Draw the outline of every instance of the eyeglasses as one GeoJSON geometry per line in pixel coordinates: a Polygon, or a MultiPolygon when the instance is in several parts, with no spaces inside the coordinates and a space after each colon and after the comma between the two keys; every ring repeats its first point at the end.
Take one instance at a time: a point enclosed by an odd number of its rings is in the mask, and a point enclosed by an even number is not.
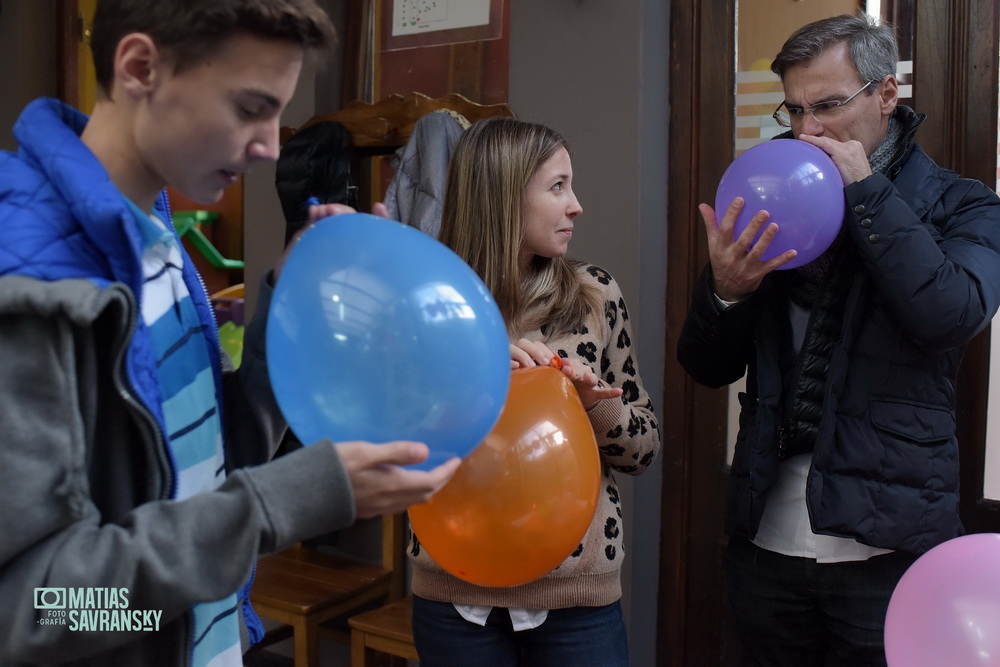
{"type": "Polygon", "coordinates": [[[839,116],[845,106],[864,91],[874,84],[878,84],[880,80],[869,80],[860,90],[843,100],[834,100],[818,103],[810,107],[787,106],[784,101],[777,107],[772,116],[781,127],[791,127],[791,120],[801,120],[806,113],[812,114],[814,118],[821,123],[839,116]]]}

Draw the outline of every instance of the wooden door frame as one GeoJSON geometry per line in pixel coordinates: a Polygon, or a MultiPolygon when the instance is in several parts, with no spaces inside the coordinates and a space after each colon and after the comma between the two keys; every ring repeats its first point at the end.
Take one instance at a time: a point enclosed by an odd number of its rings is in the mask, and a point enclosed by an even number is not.
{"type": "MultiPolygon", "coordinates": [[[[994,187],[997,179],[998,77],[998,45],[1000,41],[1000,8],[997,3],[972,0],[895,0],[912,13],[914,44],[914,107],[928,116],[918,135],[919,142],[938,163],[994,187]],[[920,66],[921,61],[935,66],[920,66]]],[[[958,427],[961,467],[961,514],[968,532],[1000,532],[1000,502],[984,498],[984,486],[990,352],[989,327],[969,344],[957,381],[958,427]]]]}
{"type": "Polygon", "coordinates": [[[77,73],[80,66],[78,44],[83,37],[85,27],[78,8],[77,0],[57,0],[56,8],[57,26],[57,38],[56,42],[57,50],[57,94],[60,99],[75,107],[79,106],[80,93],[77,73]]]}
{"type": "MultiPolygon", "coordinates": [[[[997,178],[997,156],[998,44],[1000,40],[1000,8],[994,3],[940,0],[892,0],[888,7],[890,20],[912,36],[912,57],[914,61],[914,108],[928,116],[917,136],[921,145],[935,161],[967,177],[979,180],[993,188],[997,178]]],[[[968,532],[1000,532],[1000,502],[984,498],[984,486],[990,355],[990,332],[988,328],[969,344],[956,382],[958,427],[961,467],[961,515],[968,532]]]]}
{"type": "MultiPolygon", "coordinates": [[[[707,262],[707,244],[696,205],[714,200],[714,187],[734,154],[734,78],[732,62],[718,54],[735,53],[734,0],[671,0],[668,249],[664,404],[671,407],[672,419],[664,434],[664,459],[658,613],[657,663],[665,666],[732,664],[737,648],[723,608],[723,517],[728,478],[726,459],[727,392],[698,386],[677,363],[676,347],[697,278],[707,262]]],[[[915,109],[929,116],[917,136],[920,143],[938,163],[992,185],[996,180],[998,5],[968,0],[891,0],[883,3],[883,14],[907,36],[913,34],[915,109]]],[[[988,331],[970,343],[958,380],[959,428],[962,463],[962,514],[968,530],[1000,532],[1000,503],[983,499],[989,344],[988,331]]]]}
{"type": "Polygon", "coordinates": [[[670,427],[664,430],[664,468],[658,614],[661,631],[656,645],[659,665],[717,664],[719,653],[728,654],[729,634],[717,607],[723,591],[722,556],[725,542],[722,523],[728,475],[726,465],[727,390],[711,390],[694,382],[677,361],[676,347],[697,278],[708,260],[707,243],[696,205],[714,199],[714,188],[734,153],[734,74],[731,60],[719,57],[719,53],[735,53],[734,8],[733,0],[671,0],[671,32],[670,107],[668,184],[667,283],[664,404],[671,407],[670,427]]]}

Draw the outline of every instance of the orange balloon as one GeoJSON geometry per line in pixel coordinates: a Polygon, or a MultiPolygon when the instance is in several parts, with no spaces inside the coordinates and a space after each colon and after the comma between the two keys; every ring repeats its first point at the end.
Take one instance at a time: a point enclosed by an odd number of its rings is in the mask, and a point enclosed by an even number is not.
{"type": "Polygon", "coordinates": [[[506,402],[494,430],[465,459],[454,477],[426,503],[409,507],[410,525],[425,550],[448,573],[477,585],[497,587],[513,586],[539,579],[557,566],[575,550],[593,519],[599,492],[601,463],[593,430],[576,390],[564,374],[550,366],[513,370],[506,402]]]}

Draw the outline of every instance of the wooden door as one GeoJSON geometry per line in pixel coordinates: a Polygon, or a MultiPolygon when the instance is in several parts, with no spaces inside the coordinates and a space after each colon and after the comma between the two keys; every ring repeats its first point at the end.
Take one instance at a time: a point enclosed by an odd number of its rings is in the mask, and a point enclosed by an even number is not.
{"type": "MultiPolygon", "coordinates": [[[[728,478],[727,443],[728,391],[707,389],[693,382],[676,361],[676,345],[687,311],[691,291],[707,259],[706,239],[696,208],[699,202],[712,202],[718,181],[734,154],[734,69],[736,0],[671,0],[671,35],[668,242],[668,294],[666,325],[665,403],[675,416],[664,436],[664,481],[660,580],[658,664],[674,666],[735,665],[738,647],[728,619],[723,581],[724,507],[728,478]]],[[[896,25],[905,59],[913,59],[913,99],[906,103],[929,116],[917,139],[939,163],[991,185],[997,179],[997,102],[998,4],[966,0],[882,0],[882,15],[896,25]]],[[[983,484],[989,345],[986,333],[970,344],[959,382],[959,434],[962,450],[963,520],[972,532],[1000,532],[1000,504],[983,498],[983,484]]]]}

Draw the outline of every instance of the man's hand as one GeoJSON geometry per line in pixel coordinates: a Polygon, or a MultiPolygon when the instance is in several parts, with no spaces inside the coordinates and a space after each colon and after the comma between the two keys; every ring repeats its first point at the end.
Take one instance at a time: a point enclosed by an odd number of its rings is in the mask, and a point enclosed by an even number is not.
{"type": "Polygon", "coordinates": [[[778,230],[777,223],[768,223],[759,240],[753,244],[754,239],[769,217],[768,211],[758,211],[738,237],[734,240],[735,222],[744,205],[744,200],[737,196],[729,206],[721,222],[717,221],[716,212],[707,204],[700,204],[699,209],[707,231],[710,260],[713,274],[715,294],[725,301],[738,301],[756,290],[765,276],[776,268],[795,258],[798,252],[789,250],[767,261],[762,261],[761,257],[770,244],[778,230]]]}
{"type": "Polygon", "coordinates": [[[798,138],[819,148],[829,155],[836,165],[842,177],[845,186],[864,179],[873,173],[863,146],[859,141],[853,140],[842,142],[826,137],[800,134],[798,138]]]}
{"type": "Polygon", "coordinates": [[[335,444],[341,461],[351,481],[355,502],[357,517],[362,519],[401,512],[412,505],[426,502],[437,491],[447,483],[458,469],[462,459],[454,458],[428,471],[409,469],[402,466],[418,463],[426,459],[429,453],[427,446],[421,443],[405,441],[395,441],[383,444],[374,444],[367,442],[344,442],[335,444]]]}

